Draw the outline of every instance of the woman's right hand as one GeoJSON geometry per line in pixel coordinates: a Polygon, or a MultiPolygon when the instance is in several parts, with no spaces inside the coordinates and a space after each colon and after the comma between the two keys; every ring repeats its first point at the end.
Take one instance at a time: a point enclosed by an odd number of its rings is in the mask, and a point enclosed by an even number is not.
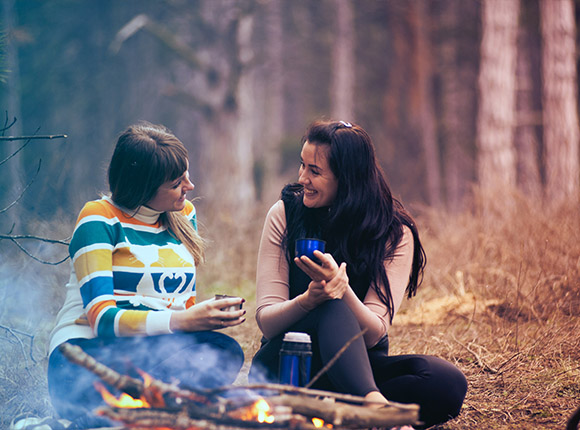
{"type": "Polygon", "coordinates": [[[346,263],[343,262],[338,269],[335,276],[328,281],[311,281],[306,292],[300,297],[299,301],[302,307],[309,311],[312,310],[327,300],[340,299],[343,297],[349,285],[349,280],[346,271],[346,263]]]}
{"type": "Polygon", "coordinates": [[[246,320],[244,317],[246,310],[225,311],[221,309],[241,304],[245,301],[241,298],[235,297],[236,298],[216,299],[210,299],[195,305],[185,310],[173,312],[170,321],[170,329],[173,331],[181,331],[188,332],[212,330],[235,326],[241,324],[246,320]]]}

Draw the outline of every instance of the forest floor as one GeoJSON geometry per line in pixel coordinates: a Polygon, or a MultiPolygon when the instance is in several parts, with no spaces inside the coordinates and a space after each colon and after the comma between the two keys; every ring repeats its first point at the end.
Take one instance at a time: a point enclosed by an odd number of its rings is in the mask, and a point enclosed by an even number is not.
{"type": "MultiPolygon", "coordinates": [[[[457,365],[466,375],[469,387],[460,417],[436,427],[437,430],[480,429],[500,430],[515,429],[563,429],[569,416],[580,404],[580,218],[577,206],[571,205],[549,210],[515,195],[513,207],[506,211],[477,205],[471,211],[458,215],[422,210],[417,218],[428,259],[424,281],[415,298],[404,301],[390,332],[391,354],[417,353],[437,355],[457,365]]],[[[68,263],[56,267],[41,265],[15,252],[10,254],[16,260],[3,260],[0,269],[0,429],[8,429],[12,421],[22,416],[49,416],[53,414],[46,389],[46,340],[63,297],[61,292],[55,292],[66,282],[68,263]],[[31,301],[38,311],[31,315],[15,312],[31,301]],[[29,281],[33,273],[37,282],[29,281]]],[[[200,299],[216,293],[238,294],[246,298],[247,323],[225,331],[236,338],[245,350],[248,364],[259,343],[260,335],[253,317],[255,306],[255,263],[264,210],[242,229],[235,220],[213,219],[203,227],[211,241],[205,266],[200,269],[200,299]]],[[[4,242],[2,255],[7,255],[4,242]]]]}

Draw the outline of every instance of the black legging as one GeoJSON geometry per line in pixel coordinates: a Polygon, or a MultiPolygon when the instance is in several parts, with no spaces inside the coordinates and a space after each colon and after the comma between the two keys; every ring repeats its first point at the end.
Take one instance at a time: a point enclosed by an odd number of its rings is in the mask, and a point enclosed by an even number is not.
{"type": "MultiPolygon", "coordinates": [[[[170,383],[176,381],[182,386],[196,388],[211,388],[231,384],[235,379],[244,361],[244,354],[238,343],[230,337],[222,333],[210,331],[182,333],[144,337],[127,337],[84,339],[73,339],[67,342],[79,346],[88,354],[97,360],[120,373],[140,378],[137,369],[143,371],[156,379],[170,383]]],[[[108,425],[107,421],[94,416],[94,409],[104,405],[103,399],[92,384],[100,379],[88,370],[68,361],[57,348],[50,355],[48,369],[48,387],[53,406],[60,416],[74,422],[74,428],[87,428],[108,425]]]]}
{"type": "MultiPolygon", "coordinates": [[[[467,389],[467,382],[462,372],[452,364],[436,357],[423,355],[388,356],[388,338],[386,337],[370,350],[366,349],[363,339],[359,337],[313,387],[320,389],[347,393],[362,396],[373,390],[380,390],[387,399],[401,403],[414,403],[420,405],[420,419],[426,427],[447,421],[459,414],[467,389]]],[[[321,305],[287,330],[305,332],[310,334],[313,344],[312,375],[316,374],[338,351],[346,342],[360,332],[360,327],[348,306],[341,300],[332,300],[321,305]]],[[[284,333],[265,342],[254,357],[249,377],[252,382],[267,381],[277,381],[279,353],[284,333]]]]}

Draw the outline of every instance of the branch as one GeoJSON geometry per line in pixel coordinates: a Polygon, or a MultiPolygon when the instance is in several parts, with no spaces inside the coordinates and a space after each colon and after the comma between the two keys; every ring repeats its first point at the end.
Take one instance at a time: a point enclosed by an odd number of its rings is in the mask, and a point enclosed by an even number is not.
{"type": "Polygon", "coordinates": [[[16,117],[15,116],[10,124],[8,124],[8,114],[6,110],[5,115],[5,121],[4,126],[0,131],[2,133],[11,128],[17,121],[16,117]]]}
{"type": "Polygon", "coordinates": [[[23,140],[44,139],[56,139],[67,138],[68,136],[64,134],[59,134],[61,135],[44,135],[22,136],[0,136],[0,141],[8,141],[23,140]]]}
{"type": "Polygon", "coordinates": [[[34,340],[34,335],[29,334],[0,324],[0,328],[5,330],[9,333],[17,340],[20,345],[23,354],[25,357],[25,351],[23,343],[17,335],[17,334],[29,337],[30,339],[30,346],[29,355],[34,364],[35,363],[37,362],[32,353],[34,340]]]}
{"type": "MultiPolygon", "coordinates": [[[[4,209],[0,210],[0,214],[4,213],[17,203],[23,196],[26,191],[32,184],[38,175],[39,171],[40,171],[41,165],[42,160],[40,158],[37,170],[34,176],[24,188],[18,197],[11,203],[6,207],[4,209]]],[[[23,148],[22,146],[21,149],[23,148]]],[[[1,162],[0,165],[2,164],[1,162]]]]}
{"type": "Polygon", "coordinates": [[[25,240],[27,239],[36,240],[49,243],[56,244],[64,245],[68,246],[70,244],[69,239],[61,240],[63,239],[51,239],[38,236],[30,235],[20,235],[0,234],[0,239],[17,240],[25,240]]]}
{"type": "Polygon", "coordinates": [[[205,70],[207,69],[198,58],[194,50],[180,40],[171,32],[161,25],[152,20],[144,14],[140,14],[135,17],[120,30],[111,44],[110,49],[114,54],[118,53],[123,43],[139,31],[139,30],[144,29],[159,39],[165,45],[190,64],[195,69],[205,70]]]}
{"type": "Polygon", "coordinates": [[[69,343],[65,343],[58,347],[62,354],[71,362],[79,365],[92,372],[109,385],[137,399],[143,397],[153,406],[165,406],[164,396],[169,395],[174,398],[178,398],[187,399],[199,403],[208,403],[208,398],[198,393],[189,390],[185,390],[173,385],[151,378],[150,382],[146,384],[141,380],[120,374],[114,370],[99,362],[91,356],[86,353],[78,346],[73,345],[69,343]]]}
{"type": "MultiPolygon", "coordinates": [[[[6,162],[12,158],[21,151],[30,143],[31,139],[27,139],[27,141],[22,145],[14,152],[6,158],[4,160],[0,161],[0,165],[4,164],[6,162]]],[[[39,131],[38,130],[41,128],[38,128],[35,133],[39,131]]]]}
{"type": "Polygon", "coordinates": [[[44,260],[40,259],[40,258],[35,256],[28,251],[19,243],[15,240],[10,238],[7,240],[9,240],[15,244],[18,248],[28,256],[38,262],[44,264],[49,265],[53,265],[55,266],[61,264],[69,259],[69,256],[67,256],[61,260],[56,262],[51,262],[44,260]]]}
{"type": "Polygon", "coordinates": [[[310,388],[322,375],[328,371],[346,350],[354,341],[365,334],[368,328],[364,328],[363,330],[354,336],[348,341],[345,344],[332,358],[309,382],[304,388],[310,388]]]}

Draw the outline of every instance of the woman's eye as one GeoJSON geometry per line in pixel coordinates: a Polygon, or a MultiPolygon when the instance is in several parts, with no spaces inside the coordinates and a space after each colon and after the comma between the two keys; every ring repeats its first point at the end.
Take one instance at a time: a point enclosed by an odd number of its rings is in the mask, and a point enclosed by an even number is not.
{"type": "Polygon", "coordinates": [[[181,181],[177,183],[172,186],[172,189],[176,189],[180,186],[181,182],[181,181]]]}

